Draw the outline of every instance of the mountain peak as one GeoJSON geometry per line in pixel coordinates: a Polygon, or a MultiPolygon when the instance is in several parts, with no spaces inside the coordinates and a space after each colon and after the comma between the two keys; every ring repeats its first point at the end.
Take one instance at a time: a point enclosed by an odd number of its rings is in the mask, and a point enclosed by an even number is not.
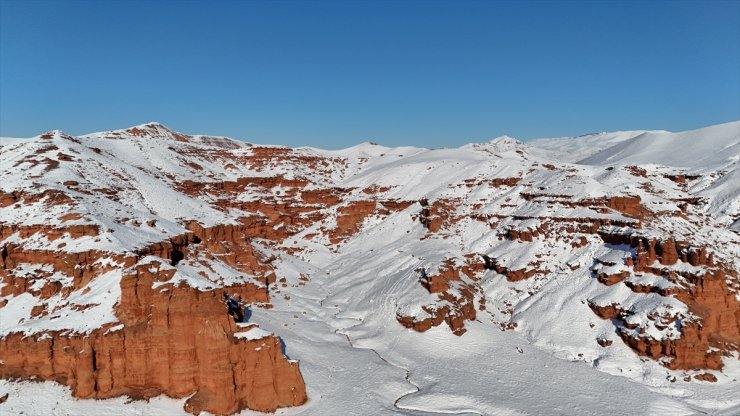
{"type": "Polygon", "coordinates": [[[491,152],[498,153],[504,152],[520,148],[525,144],[514,138],[507,135],[503,135],[483,143],[471,144],[476,149],[483,150],[491,152]]]}
{"type": "Polygon", "coordinates": [[[175,133],[175,132],[164,125],[158,122],[151,122],[142,124],[125,129],[123,131],[133,135],[140,136],[150,136],[159,137],[160,135],[169,136],[175,133]]]}
{"type": "Polygon", "coordinates": [[[507,135],[503,135],[498,137],[497,137],[489,141],[490,144],[503,145],[510,145],[512,146],[524,144],[522,142],[517,139],[507,135]]]}
{"type": "Polygon", "coordinates": [[[181,141],[189,141],[191,137],[185,134],[177,132],[158,122],[154,121],[122,129],[90,134],[86,136],[92,137],[111,138],[135,138],[133,137],[148,138],[163,139],[181,141]]]}

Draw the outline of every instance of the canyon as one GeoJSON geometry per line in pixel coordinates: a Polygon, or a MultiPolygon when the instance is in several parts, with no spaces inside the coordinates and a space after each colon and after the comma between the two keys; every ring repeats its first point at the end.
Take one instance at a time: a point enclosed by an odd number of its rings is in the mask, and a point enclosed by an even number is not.
{"type": "MultiPolygon", "coordinates": [[[[390,148],[367,142],[341,151],[256,145],[227,138],[179,133],[157,123],[80,136],[54,131],[29,139],[0,141],[0,380],[0,409],[19,410],[30,381],[69,388],[62,396],[102,404],[123,397],[149,404],[170,399],[172,412],[224,415],[279,411],[289,414],[332,414],[354,404],[360,412],[450,412],[488,414],[512,410],[537,414],[537,408],[513,400],[526,374],[539,367],[548,380],[532,394],[550,395],[562,373],[573,371],[592,381],[593,392],[573,414],[587,414],[604,401],[598,386],[618,386],[644,399],[640,404],[614,398],[605,408],[651,413],[650,409],[740,409],[740,401],[726,399],[740,384],[740,121],[688,132],[602,133],[582,137],[521,142],[506,136],[453,149],[390,148]],[[459,381],[470,371],[489,371],[514,362],[526,370],[506,372],[500,394],[459,381]],[[248,323],[236,323],[227,313],[222,294],[239,294],[249,307],[248,323]],[[681,153],[692,149],[700,163],[686,162],[681,153]],[[630,155],[618,150],[639,141],[630,155]],[[509,361],[488,364],[489,354],[509,361]]],[[[123,403],[120,412],[142,405],[123,403]]]]}

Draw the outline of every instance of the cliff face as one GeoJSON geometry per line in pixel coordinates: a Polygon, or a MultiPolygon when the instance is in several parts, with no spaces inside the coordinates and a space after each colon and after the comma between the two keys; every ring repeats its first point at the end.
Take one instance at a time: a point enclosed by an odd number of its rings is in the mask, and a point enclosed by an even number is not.
{"type": "MultiPolygon", "coordinates": [[[[300,405],[308,399],[297,361],[289,361],[282,353],[282,341],[275,335],[265,333],[258,337],[236,335],[245,332],[227,314],[222,295],[225,289],[231,294],[237,293],[248,303],[269,303],[266,284],[275,281],[275,275],[266,258],[254,249],[241,226],[228,225],[204,227],[192,222],[190,232],[148,245],[133,252],[119,254],[94,250],[73,253],[47,250],[27,250],[22,245],[7,244],[3,246],[2,267],[2,295],[11,299],[27,292],[39,300],[27,321],[60,319],[64,306],[82,311],[97,304],[69,303],[75,294],[89,292],[96,279],[112,278],[105,274],[115,269],[124,271],[120,283],[120,298],[114,308],[116,321],[84,334],[67,331],[44,330],[28,336],[22,332],[10,333],[0,339],[0,378],[11,378],[53,380],[71,387],[74,395],[81,398],[106,398],[124,395],[145,398],[163,394],[177,398],[189,397],[185,409],[196,414],[203,411],[219,414],[231,414],[246,408],[269,412],[281,407],[300,405]],[[224,282],[216,289],[195,288],[177,278],[177,263],[212,268],[221,262],[254,277],[255,282],[224,282]],[[29,268],[37,268],[31,274],[23,273],[29,268]]],[[[6,299],[0,306],[0,314],[7,303],[6,299]]],[[[261,333],[259,327],[246,330],[261,333]]]]}
{"type": "Polygon", "coordinates": [[[680,316],[662,316],[657,311],[648,315],[649,322],[632,323],[630,318],[637,312],[620,308],[620,305],[590,305],[596,314],[617,323],[617,330],[623,341],[638,353],[655,359],[666,358],[665,365],[672,369],[721,369],[723,365],[721,358],[723,353],[740,350],[740,303],[735,295],[737,288],[729,285],[738,283],[738,274],[725,265],[716,265],[713,253],[704,246],[695,247],[684,241],[676,241],[672,238],[661,239],[647,238],[636,232],[623,232],[612,230],[604,230],[599,234],[604,241],[613,244],[625,244],[634,248],[634,254],[625,259],[624,268],[613,275],[599,275],[599,281],[607,285],[618,283],[637,273],[663,276],[672,283],[669,287],[659,287],[646,283],[623,282],[634,292],[647,294],[653,293],[666,297],[675,297],[686,305],[691,317],[680,324],[680,338],[657,338],[646,333],[650,326],[660,329],[675,325],[680,316]]]}
{"type": "Polygon", "coordinates": [[[123,395],[145,398],[163,394],[177,398],[191,396],[186,403],[186,409],[193,413],[207,411],[216,414],[231,414],[246,408],[269,412],[281,407],[299,405],[306,401],[305,387],[297,362],[289,361],[282,353],[280,340],[274,334],[252,339],[235,337],[241,330],[225,313],[221,290],[201,291],[188,286],[166,283],[175,272],[171,269],[160,270],[161,263],[154,261],[133,267],[121,280],[121,300],[115,311],[121,324],[109,324],[86,335],[68,335],[58,332],[45,332],[28,337],[20,333],[11,334],[0,341],[0,377],[53,380],[72,387],[74,396],[82,398],[105,398],[123,395]]]}

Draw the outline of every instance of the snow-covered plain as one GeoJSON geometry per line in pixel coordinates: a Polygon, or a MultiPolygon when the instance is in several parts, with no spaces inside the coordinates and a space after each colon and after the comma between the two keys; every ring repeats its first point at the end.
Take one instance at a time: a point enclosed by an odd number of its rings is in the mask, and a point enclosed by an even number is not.
{"type": "MultiPolygon", "coordinates": [[[[97,133],[67,140],[62,132],[52,132],[53,151],[44,140],[0,140],[4,193],[33,186],[70,192],[63,182],[73,180],[86,187],[116,189],[118,200],[91,197],[79,191],[71,212],[68,205],[50,206],[42,200],[23,209],[0,211],[0,221],[10,224],[96,224],[102,229],[99,237],[22,239],[18,234],[4,240],[34,249],[64,246],[65,251],[105,250],[124,253],[187,231],[180,220],[193,219],[206,225],[229,223],[244,213],[214,209],[208,200],[176,191],[174,184],[186,180],[213,182],[280,174],[288,178],[309,178],[313,183],[356,188],[348,200],[364,198],[360,190],[370,186],[388,187],[383,198],[409,200],[449,198],[458,201],[457,212],[469,216],[432,238],[414,215],[422,208],[418,203],[384,217],[366,217],[361,231],[338,246],[312,236],[331,226],[331,220],[311,226],[275,247],[265,243],[261,250],[278,256],[273,265],[288,285],[273,288],[272,309],[255,308],[250,319],[262,328],[246,329],[238,336],[259,337],[271,331],[285,340],[287,356],[300,361],[310,400],[301,407],[277,410],[284,415],[466,414],[471,415],[582,415],[605,414],[654,415],[740,414],[740,362],[737,355],[724,358],[725,370],[715,373],[717,384],[682,380],[693,372],[671,371],[652,360],[638,356],[615,335],[612,323],[598,318],[587,306],[586,300],[615,301],[645,312],[669,304],[673,311],[685,312],[686,306],[674,298],[638,295],[624,287],[606,288],[590,276],[591,259],[624,255],[628,247],[608,247],[587,234],[588,245],[577,248],[539,238],[530,244],[502,239],[486,223],[470,219],[470,214],[505,216],[496,227],[537,228],[540,218],[579,217],[632,221],[616,212],[599,212],[587,207],[568,209],[518,197],[523,188],[538,189],[544,194],[595,198],[628,193],[641,196],[644,205],[654,212],[678,212],[677,199],[698,196],[706,202],[692,210],[688,219],[666,215],[652,222],[650,232],[689,237],[716,250],[716,257],[740,270],[740,239],[737,234],[740,215],[740,121],[688,132],[621,132],[522,143],[508,137],[454,149],[388,148],[366,143],[344,150],[296,149],[303,155],[333,158],[323,171],[288,162],[260,170],[182,151],[209,148],[216,154],[226,146],[233,155],[250,155],[250,146],[223,138],[194,136],[196,144],[179,145],[171,132],[159,124],[138,126],[147,136],[116,132],[97,133]],[[396,320],[397,311],[412,313],[435,299],[417,283],[415,269],[421,266],[434,273],[446,258],[458,258],[465,253],[484,253],[514,268],[525,266],[535,253],[551,272],[548,277],[512,282],[489,270],[480,282],[489,308],[458,338],[444,324],[421,334],[400,326],[396,320]],[[46,172],[44,164],[28,162],[28,154],[53,156],[61,152],[78,160],[46,172]],[[465,186],[466,179],[524,178],[514,187],[465,186]],[[702,176],[682,187],[663,176],[674,174],[702,176]],[[628,165],[639,165],[650,179],[629,174],[628,165]],[[604,336],[616,339],[607,350],[593,341],[604,336]],[[498,329],[503,319],[518,323],[516,331],[498,329]],[[514,304],[512,316],[502,317],[497,311],[514,304]],[[81,218],[67,222],[58,219],[74,211],[81,218]],[[584,264],[573,272],[569,264],[584,264]],[[639,185],[650,182],[651,191],[639,185]]],[[[183,401],[159,397],[143,403],[122,398],[99,401],[82,401],[71,398],[68,389],[57,384],[0,380],[1,414],[181,415],[183,401]]],[[[87,320],[71,313],[48,328],[42,319],[17,323],[32,307],[25,295],[10,298],[0,313],[2,333],[66,328],[82,332],[116,319],[104,311],[87,320]]],[[[218,262],[218,279],[203,282],[193,264],[178,264],[176,278],[197,285],[216,285],[250,278],[218,262]]],[[[121,277],[112,271],[98,300],[80,300],[110,310],[118,294],[107,287],[121,277]]],[[[667,285],[656,276],[644,275],[657,285],[667,285]]],[[[676,336],[669,328],[653,336],[676,336]]]]}

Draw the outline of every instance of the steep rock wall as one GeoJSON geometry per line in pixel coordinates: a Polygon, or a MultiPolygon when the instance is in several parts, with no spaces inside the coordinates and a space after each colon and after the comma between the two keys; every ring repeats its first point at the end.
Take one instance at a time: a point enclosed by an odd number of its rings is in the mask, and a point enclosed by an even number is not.
{"type": "MultiPolygon", "coordinates": [[[[619,273],[618,279],[602,279],[600,275],[598,280],[607,285],[618,283],[635,272],[644,272],[663,276],[675,285],[667,289],[624,283],[637,293],[656,293],[662,296],[673,296],[688,306],[688,311],[699,320],[689,320],[681,325],[680,338],[655,339],[645,334],[640,328],[632,328],[624,322],[632,312],[622,309],[617,305],[590,305],[596,314],[605,319],[611,319],[618,323],[618,332],[623,341],[639,354],[656,359],[667,358],[665,365],[672,369],[721,369],[723,365],[721,356],[727,352],[740,350],[740,305],[735,294],[738,288],[729,286],[738,282],[738,274],[727,266],[715,263],[713,253],[703,246],[696,247],[684,241],[676,241],[670,237],[662,239],[647,238],[636,232],[622,232],[612,229],[604,229],[598,232],[605,242],[615,244],[627,244],[635,249],[634,255],[626,260],[627,269],[619,273]],[[671,268],[680,261],[694,267],[684,270],[671,268]]],[[[660,321],[661,317],[655,316],[654,320],[661,326],[667,324],[660,321]]]]}
{"type": "Polygon", "coordinates": [[[170,279],[173,270],[159,271],[157,262],[137,266],[121,280],[121,301],[115,312],[123,328],[109,325],[86,335],[66,335],[54,331],[25,338],[18,332],[0,340],[0,378],[33,378],[56,381],[72,387],[74,396],[82,398],[105,398],[123,395],[146,398],[162,394],[177,398],[192,396],[186,403],[186,410],[195,413],[206,411],[216,414],[231,414],[246,408],[269,412],[281,407],[299,405],[306,401],[305,388],[297,362],[289,361],[282,353],[280,340],[274,335],[252,340],[232,336],[239,329],[226,315],[220,290],[202,292],[185,285],[155,284],[170,279]]]}

